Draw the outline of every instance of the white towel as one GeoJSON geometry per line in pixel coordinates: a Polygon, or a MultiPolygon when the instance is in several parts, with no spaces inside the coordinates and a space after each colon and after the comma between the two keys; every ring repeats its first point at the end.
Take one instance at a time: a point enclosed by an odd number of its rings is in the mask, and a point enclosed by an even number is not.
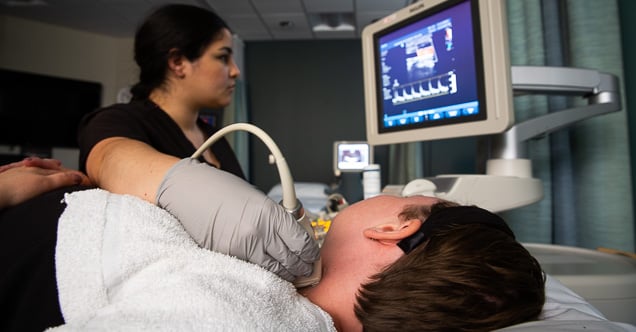
{"type": "Polygon", "coordinates": [[[143,330],[198,331],[335,331],[331,318],[322,310],[297,293],[292,284],[257,266],[225,255],[199,248],[177,221],[166,211],[132,196],[115,195],[98,189],[67,194],[65,200],[68,206],[60,218],[56,254],[56,266],[60,303],[66,324],[52,330],[73,330],[136,331],[143,330]]]}

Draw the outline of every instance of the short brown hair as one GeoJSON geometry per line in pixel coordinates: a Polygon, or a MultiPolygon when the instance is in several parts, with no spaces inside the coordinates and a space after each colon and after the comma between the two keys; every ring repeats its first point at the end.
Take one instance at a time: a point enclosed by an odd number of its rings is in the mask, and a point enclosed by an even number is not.
{"type": "MultiPolygon", "coordinates": [[[[521,244],[508,234],[480,224],[467,224],[445,229],[431,235],[429,240],[372,277],[370,282],[362,285],[358,295],[355,313],[366,331],[488,331],[536,319],[540,313],[545,300],[545,278],[539,264],[521,244]]],[[[400,216],[413,216],[412,212],[418,210],[408,206],[408,211],[400,216]]],[[[446,208],[449,204],[443,203],[432,208],[446,208]]],[[[426,208],[420,208],[421,214],[427,214],[426,208]]]]}

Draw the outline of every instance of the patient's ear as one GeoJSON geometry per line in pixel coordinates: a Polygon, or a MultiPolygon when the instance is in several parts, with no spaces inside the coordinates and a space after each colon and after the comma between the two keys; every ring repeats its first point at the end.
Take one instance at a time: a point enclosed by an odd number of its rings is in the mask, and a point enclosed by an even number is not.
{"type": "Polygon", "coordinates": [[[408,237],[415,233],[423,223],[418,219],[411,219],[406,221],[402,221],[399,223],[381,224],[364,230],[363,233],[365,237],[375,240],[384,244],[395,244],[403,239],[408,237]]]}

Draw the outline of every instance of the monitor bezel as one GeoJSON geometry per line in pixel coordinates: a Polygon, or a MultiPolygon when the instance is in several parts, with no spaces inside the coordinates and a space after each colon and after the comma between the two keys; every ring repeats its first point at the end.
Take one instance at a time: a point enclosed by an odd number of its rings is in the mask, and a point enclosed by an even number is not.
{"type": "Polygon", "coordinates": [[[505,0],[422,0],[385,17],[363,29],[362,38],[367,141],[372,145],[390,144],[484,135],[504,132],[514,121],[510,68],[505,0]],[[481,65],[477,64],[477,78],[481,77],[482,85],[478,94],[486,114],[485,120],[446,124],[436,126],[416,128],[404,128],[403,130],[381,131],[377,86],[378,78],[376,55],[376,40],[381,36],[417,19],[432,15],[446,8],[456,5],[463,2],[469,2],[478,12],[477,20],[479,29],[475,32],[479,35],[474,39],[476,51],[482,53],[475,58],[481,58],[481,65]]]}

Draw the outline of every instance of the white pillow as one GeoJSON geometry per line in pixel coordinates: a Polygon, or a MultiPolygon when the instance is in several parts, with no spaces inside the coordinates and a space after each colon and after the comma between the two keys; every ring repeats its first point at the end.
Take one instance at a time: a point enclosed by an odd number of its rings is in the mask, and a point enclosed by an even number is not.
{"type": "Polygon", "coordinates": [[[629,332],[636,332],[636,327],[628,324],[609,321],[595,308],[585,300],[557,280],[546,274],[546,300],[540,316],[540,320],[516,325],[499,330],[502,331],[511,332],[534,331],[544,331],[548,332],[555,331],[573,331],[600,332],[604,331],[629,332]]]}

